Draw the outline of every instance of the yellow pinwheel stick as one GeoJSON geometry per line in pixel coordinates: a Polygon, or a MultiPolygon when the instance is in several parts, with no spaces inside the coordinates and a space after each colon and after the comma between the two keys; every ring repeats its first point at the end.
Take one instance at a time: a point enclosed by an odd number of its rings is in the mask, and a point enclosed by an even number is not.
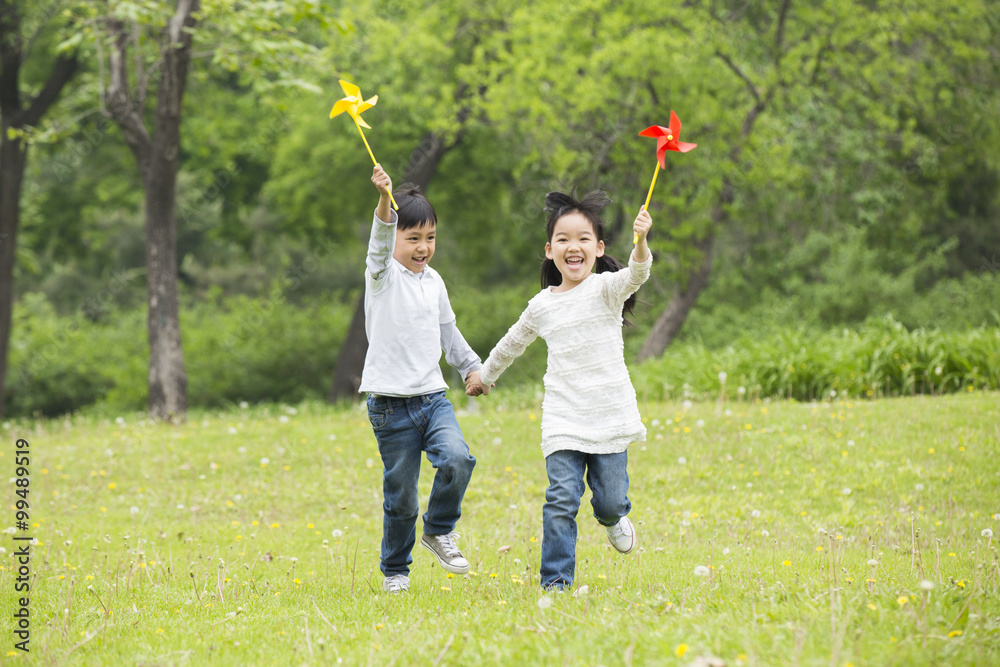
{"type": "MultiPolygon", "coordinates": [[[[330,119],[346,111],[354,121],[374,165],[378,164],[363,132],[362,127],[372,129],[359,115],[374,106],[378,100],[378,95],[364,100],[359,87],[352,83],[343,80],[339,80],[340,85],[347,96],[337,101],[330,112],[330,119]]],[[[398,211],[398,207],[390,191],[390,199],[394,208],[398,211]]]]}

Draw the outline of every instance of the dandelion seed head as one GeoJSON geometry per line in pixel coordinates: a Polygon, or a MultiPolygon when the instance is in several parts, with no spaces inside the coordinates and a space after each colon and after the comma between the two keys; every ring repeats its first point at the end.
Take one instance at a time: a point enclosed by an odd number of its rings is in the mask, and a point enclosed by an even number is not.
{"type": "Polygon", "coordinates": [[[548,596],[542,596],[537,602],[537,606],[541,609],[546,609],[552,606],[553,602],[552,598],[548,596]]]}
{"type": "Polygon", "coordinates": [[[331,533],[331,536],[335,539],[340,539],[343,535],[344,534],[342,530],[338,529],[334,529],[331,533]]]}
{"type": "Polygon", "coordinates": [[[842,492],[845,495],[850,495],[852,492],[853,491],[849,488],[844,488],[842,492]]]}
{"type": "Polygon", "coordinates": [[[981,535],[982,537],[991,538],[993,537],[993,531],[989,528],[985,528],[987,529],[982,530],[981,535]]]}
{"type": "Polygon", "coordinates": [[[755,509],[751,511],[751,517],[756,518],[760,518],[761,514],[760,510],[756,509],[755,509]]]}
{"type": "Polygon", "coordinates": [[[878,566],[879,562],[875,559],[869,559],[867,562],[868,565],[874,567],[878,566]]]}
{"type": "Polygon", "coordinates": [[[934,586],[933,582],[929,580],[922,580],[919,584],[920,588],[925,591],[929,591],[933,590],[934,586]]]}
{"type": "Polygon", "coordinates": [[[740,396],[745,395],[747,389],[743,386],[739,386],[737,390],[737,392],[740,396]]]}
{"type": "Polygon", "coordinates": [[[280,415],[278,421],[281,423],[287,423],[289,422],[289,418],[285,415],[280,415]]]}
{"type": "Polygon", "coordinates": [[[708,577],[710,573],[709,567],[703,565],[699,565],[694,568],[693,573],[696,576],[704,577],[708,577]]]}
{"type": "Polygon", "coordinates": [[[231,434],[237,434],[238,432],[237,428],[235,427],[229,427],[228,429],[228,433],[231,434]]]}
{"type": "Polygon", "coordinates": [[[722,371],[718,373],[718,378],[720,382],[720,383],[724,384],[726,382],[727,376],[728,378],[726,371],[722,371]]]}
{"type": "Polygon", "coordinates": [[[678,464],[681,465],[685,465],[687,462],[687,458],[682,456],[677,459],[678,464]]]}

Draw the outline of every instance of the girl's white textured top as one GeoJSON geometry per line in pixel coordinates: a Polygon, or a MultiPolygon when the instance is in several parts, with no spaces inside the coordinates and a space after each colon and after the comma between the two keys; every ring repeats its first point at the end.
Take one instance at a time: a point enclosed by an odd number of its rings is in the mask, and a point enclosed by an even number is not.
{"type": "Polygon", "coordinates": [[[576,287],[565,292],[555,293],[548,287],[532,298],[519,319],[492,351],[481,370],[481,382],[491,384],[539,336],[548,344],[548,363],[545,375],[542,426],[542,448],[544,457],[558,450],[573,450],[596,454],[623,452],[631,442],[646,440],[646,430],[640,419],[635,394],[624,359],[622,307],[626,299],[647,280],[652,260],[650,255],[644,263],[630,259],[628,268],[620,271],[592,274],[576,287]]]}

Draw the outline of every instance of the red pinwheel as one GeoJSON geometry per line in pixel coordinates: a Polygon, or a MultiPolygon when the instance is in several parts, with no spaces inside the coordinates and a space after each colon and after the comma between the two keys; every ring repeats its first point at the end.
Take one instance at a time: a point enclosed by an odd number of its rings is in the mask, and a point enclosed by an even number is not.
{"type": "Polygon", "coordinates": [[[685,153],[694,149],[697,144],[678,141],[681,130],[681,122],[672,110],[669,127],[657,126],[650,126],[638,134],[642,136],[657,138],[657,160],[662,168],[666,168],[665,161],[666,151],[670,150],[685,153]]]}
{"type": "MultiPolygon", "coordinates": [[[[698,145],[693,143],[680,142],[679,137],[681,129],[681,123],[675,112],[671,109],[669,127],[655,125],[647,128],[638,134],[642,136],[657,138],[657,162],[654,174],[644,207],[648,209],[648,207],[660,167],[666,168],[665,159],[667,150],[685,153],[694,149],[698,145]]],[[[637,242],[637,234],[633,242],[637,242]]]]}

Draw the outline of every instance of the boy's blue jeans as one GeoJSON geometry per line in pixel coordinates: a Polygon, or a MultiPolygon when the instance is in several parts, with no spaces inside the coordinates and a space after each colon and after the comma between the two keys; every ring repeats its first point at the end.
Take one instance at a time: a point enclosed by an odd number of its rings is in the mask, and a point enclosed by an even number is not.
{"type": "Polygon", "coordinates": [[[384,466],[383,478],[384,510],[380,568],[384,575],[408,574],[416,538],[416,520],[419,512],[418,481],[423,451],[436,471],[426,512],[423,516],[424,533],[431,535],[447,534],[452,531],[461,515],[461,503],[476,462],[470,454],[450,402],[443,392],[403,398],[370,395],[367,400],[369,415],[384,466]]]}
{"type": "Polygon", "coordinates": [[[541,587],[569,587],[574,580],[577,531],[576,517],[584,491],[584,474],[593,494],[592,503],[595,518],[602,526],[612,526],[629,513],[631,504],[627,496],[629,481],[627,473],[627,452],[611,454],[590,454],[569,450],[558,450],[545,459],[549,481],[543,513],[543,539],[541,549],[541,587]]]}

